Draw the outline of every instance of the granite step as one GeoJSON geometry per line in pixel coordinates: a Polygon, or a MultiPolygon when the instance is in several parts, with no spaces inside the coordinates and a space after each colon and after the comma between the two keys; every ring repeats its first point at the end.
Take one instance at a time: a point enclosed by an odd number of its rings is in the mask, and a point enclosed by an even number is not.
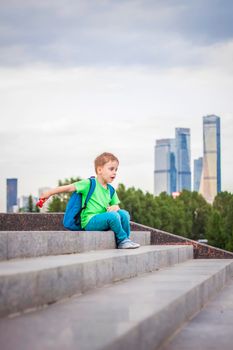
{"type": "MultiPolygon", "coordinates": [[[[0,231],[0,260],[4,260],[18,258],[24,258],[48,255],[55,255],[77,253],[93,250],[113,249],[116,248],[115,237],[113,231],[81,231],[77,232],[71,231],[0,231]]],[[[132,231],[130,238],[141,245],[149,245],[151,241],[150,235],[150,231],[132,231]]]]}
{"type": "Polygon", "coordinates": [[[29,313],[13,318],[0,319],[0,328],[1,350],[65,350],[146,350],[155,350],[179,327],[202,308],[225,284],[232,277],[233,267],[233,260],[197,260],[193,259],[155,272],[93,290],[83,295],[77,296],[64,302],[51,305],[44,309],[29,313]]]}
{"type": "Polygon", "coordinates": [[[0,262],[0,316],[23,311],[27,309],[39,307],[48,304],[53,303],[64,298],[71,297],[72,295],[86,292],[91,289],[121,280],[133,277],[148,272],[157,270],[163,267],[182,262],[193,257],[193,246],[143,246],[138,249],[128,250],[111,249],[99,251],[93,251],[84,253],[68,255],[48,256],[23,259],[17,259],[0,262]]]}
{"type": "Polygon", "coordinates": [[[218,295],[213,298],[195,317],[185,324],[181,329],[176,332],[160,350],[196,350],[200,349],[209,350],[232,350],[233,346],[232,342],[233,318],[233,279],[231,279],[218,295]]]}

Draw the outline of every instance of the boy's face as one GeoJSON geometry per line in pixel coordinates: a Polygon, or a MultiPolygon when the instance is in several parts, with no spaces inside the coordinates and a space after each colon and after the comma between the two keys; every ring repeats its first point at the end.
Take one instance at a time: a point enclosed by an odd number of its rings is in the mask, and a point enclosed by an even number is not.
{"type": "Polygon", "coordinates": [[[97,168],[97,175],[101,176],[105,183],[110,183],[115,179],[118,168],[118,162],[116,161],[110,161],[106,163],[105,162],[104,166],[100,167],[97,168]]]}

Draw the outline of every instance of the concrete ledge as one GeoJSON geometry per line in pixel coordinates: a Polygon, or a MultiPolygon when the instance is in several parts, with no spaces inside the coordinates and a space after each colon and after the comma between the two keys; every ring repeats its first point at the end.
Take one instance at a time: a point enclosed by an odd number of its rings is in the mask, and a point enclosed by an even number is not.
{"type": "MultiPolygon", "coordinates": [[[[111,231],[82,231],[78,232],[68,231],[9,231],[8,232],[0,231],[0,260],[4,260],[16,258],[24,258],[41,256],[46,255],[55,255],[77,253],[81,253],[86,251],[95,250],[112,249],[116,248],[115,237],[114,233],[111,231]]],[[[135,232],[131,232],[130,238],[141,245],[150,245],[151,237],[149,231],[139,231],[135,232]]]]}
{"type": "Polygon", "coordinates": [[[131,229],[135,231],[150,230],[151,234],[151,244],[154,245],[160,244],[159,245],[165,244],[163,245],[176,245],[174,244],[182,245],[180,244],[189,245],[193,245],[194,251],[194,258],[197,259],[233,259],[233,252],[231,252],[208,245],[207,244],[199,243],[196,241],[164,231],[163,231],[140,224],[132,222],[131,225],[131,229]]]}
{"type": "MultiPolygon", "coordinates": [[[[33,213],[11,214],[0,213],[0,231],[64,231],[64,228],[62,224],[64,213],[49,213],[45,214],[39,213],[33,213]]],[[[182,236],[176,235],[144,225],[132,222],[131,223],[131,231],[151,231],[151,244],[166,244],[164,245],[173,244],[192,244],[194,248],[194,258],[201,259],[233,259],[233,253],[191,240],[186,238],[182,236]]]]}
{"type": "Polygon", "coordinates": [[[0,213],[0,231],[64,231],[65,229],[62,223],[63,221],[64,213],[23,213],[19,214],[7,213],[0,213]]]}
{"type": "Polygon", "coordinates": [[[192,247],[173,247],[145,246],[135,250],[108,250],[91,252],[79,254],[53,256],[20,260],[13,260],[0,263],[0,315],[4,316],[11,313],[22,311],[29,308],[42,306],[76,294],[85,292],[90,289],[125,279],[134,277],[140,274],[153,271],[162,267],[169,266],[191,259],[193,255],[193,251],[192,247]]]}
{"type": "Polygon", "coordinates": [[[10,319],[0,319],[0,334],[2,350],[27,350],[32,349],[36,350],[45,349],[55,350],[59,349],[80,350],[146,350],[154,350],[159,348],[161,344],[185,322],[203,307],[209,299],[217,293],[232,276],[233,262],[229,260],[191,260],[156,272],[118,283],[114,285],[99,289],[72,299],[62,303],[53,305],[45,309],[10,319]]]}

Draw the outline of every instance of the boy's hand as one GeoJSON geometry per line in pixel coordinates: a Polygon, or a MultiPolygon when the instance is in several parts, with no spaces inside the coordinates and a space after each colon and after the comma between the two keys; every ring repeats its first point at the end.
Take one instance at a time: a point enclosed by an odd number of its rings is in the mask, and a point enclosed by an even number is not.
{"type": "Polygon", "coordinates": [[[121,208],[117,205],[111,205],[113,206],[109,206],[107,209],[107,212],[117,211],[121,208]]]}
{"type": "Polygon", "coordinates": [[[44,192],[46,193],[42,193],[40,197],[40,199],[44,199],[42,200],[47,201],[51,195],[50,194],[49,192],[44,192]]]}
{"type": "Polygon", "coordinates": [[[48,192],[42,193],[40,197],[38,202],[36,204],[37,207],[42,208],[44,204],[49,198],[51,195],[49,191],[48,192]]]}
{"type": "Polygon", "coordinates": [[[42,208],[45,201],[44,199],[40,198],[38,202],[36,204],[37,207],[42,208]]]}

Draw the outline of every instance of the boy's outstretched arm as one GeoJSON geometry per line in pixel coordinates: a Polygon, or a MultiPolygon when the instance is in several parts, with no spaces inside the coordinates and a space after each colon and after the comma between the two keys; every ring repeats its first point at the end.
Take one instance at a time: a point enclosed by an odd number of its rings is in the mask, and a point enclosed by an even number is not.
{"type": "Polygon", "coordinates": [[[45,192],[41,194],[40,198],[45,200],[45,201],[49,199],[50,197],[50,196],[61,193],[68,192],[74,192],[76,189],[74,185],[72,184],[68,185],[60,186],[45,192]]]}

